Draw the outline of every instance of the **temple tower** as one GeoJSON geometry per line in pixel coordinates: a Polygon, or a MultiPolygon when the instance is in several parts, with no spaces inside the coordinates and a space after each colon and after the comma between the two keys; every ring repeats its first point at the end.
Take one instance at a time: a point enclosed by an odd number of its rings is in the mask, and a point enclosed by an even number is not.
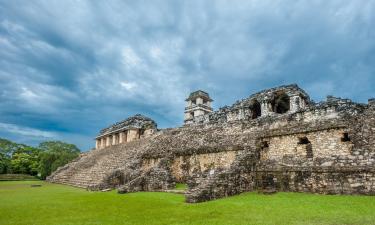
{"type": "Polygon", "coordinates": [[[186,100],[187,104],[185,108],[185,115],[184,122],[185,124],[189,124],[193,122],[194,118],[202,116],[213,111],[211,104],[213,100],[210,98],[208,93],[201,90],[197,90],[199,91],[192,92],[186,100]]]}

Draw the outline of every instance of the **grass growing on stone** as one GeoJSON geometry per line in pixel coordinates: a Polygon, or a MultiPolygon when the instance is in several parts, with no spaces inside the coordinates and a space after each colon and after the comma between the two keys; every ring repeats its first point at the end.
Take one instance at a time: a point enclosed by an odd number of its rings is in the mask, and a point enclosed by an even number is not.
{"type": "Polygon", "coordinates": [[[183,183],[176,183],[176,188],[174,189],[179,190],[186,190],[187,189],[187,185],[183,183]]]}
{"type": "Polygon", "coordinates": [[[149,192],[135,193],[120,195],[115,192],[89,192],[82,189],[61,185],[47,183],[40,181],[14,181],[12,182],[0,182],[0,224],[32,225],[59,224],[69,225],[74,224],[95,224],[99,225],[112,224],[118,225],[123,224],[246,224],[354,224],[375,224],[375,197],[363,196],[334,196],[294,193],[278,193],[274,195],[263,195],[255,193],[247,193],[232,197],[204,203],[194,204],[185,203],[183,195],[167,193],[149,192]],[[32,184],[42,184],[42,187],[31,187],[32,184]]]}

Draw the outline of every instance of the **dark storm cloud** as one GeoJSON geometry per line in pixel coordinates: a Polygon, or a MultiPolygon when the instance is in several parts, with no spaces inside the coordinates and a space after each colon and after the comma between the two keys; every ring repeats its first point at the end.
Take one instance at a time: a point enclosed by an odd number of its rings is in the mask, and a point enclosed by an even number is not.
{"type": "Polygon", "coordinates": [[[99,129],[134,113],[142,113],[154,118],[161,127],[176,126],[182,124],[184,100],[189,92],[196,89],[205,89],[214,97],[216,107],[231,103],[261,89],[289,83],[297,83],[309,92],[317,102],[329,94],[346,97],[362,102],[375,95],[375,28],[375,3],[371,1],[238,1],[187,1],[0,1],[0,136],[27,143],[35,144],[41,140],[60,139],[72,142],[85,149],[93,145],[92,139],[99,129]]]}

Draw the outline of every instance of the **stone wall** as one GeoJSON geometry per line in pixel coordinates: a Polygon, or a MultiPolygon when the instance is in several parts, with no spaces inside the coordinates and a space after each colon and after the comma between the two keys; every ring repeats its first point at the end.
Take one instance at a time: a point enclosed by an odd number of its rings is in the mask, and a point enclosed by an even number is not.
{"type": "Polygon", "coordinates": [[[239,151],[225,151],[227,152],[222,152],[202,154],[198,154],[187,156],[182,156],[176,157],[173,161],[171,168],[172,174],[176,180],[176,181],[181,182],[185,182],[190,177],[196,174],[200,174],[203,172],[208,171],[212,173],[217,169],[222,168],[229,168],[235,159],[235,158],[239,151]]]}
{"type": "Polygon", "coordinates": [[[304,158],[316,156],[321,157],[326,157],[334,155],[350,155],[353,145],[348,134],[346,140],[344,135],[349,133],[344,129],[330,129],[319,131],[293,134],[276,136],[261,139],[262,144],[261,159],[263,160],[270,159],[279,160],[288,155],[296,157],[302,157],[304,158]]]}

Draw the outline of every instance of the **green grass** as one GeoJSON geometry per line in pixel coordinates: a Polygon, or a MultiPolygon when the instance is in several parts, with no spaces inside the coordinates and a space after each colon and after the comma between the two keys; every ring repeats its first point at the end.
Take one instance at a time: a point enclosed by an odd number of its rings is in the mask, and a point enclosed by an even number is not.
{"type": "Polygon", "coordinates": [[[12,181],[29,180],[39,180],[35,177],[30,175],[24,174],[0,174],[0,181],[12,181]]]}
{"type": "Polygon", "coordinates": [[[212,224],[292,224],[300,225],[307,224],[375,224],[375,197],[363,196],[334,196],[294,193],[278,193],[274,195],[265,195],[254,193],[246,193],[241,195],[209,202],[194,204],[184,203],[184,195],[166,193],[148,192],[135,193],[120,195],[115,192],[89,192],[82,189],[66,186],[46,183],[41,181],[14,181],[12,182],[0,182],[0,224],[34,225],[38,224],[42,225],[61,224],[65,225],[76,224],[80,225],[89,224],[94,224],[98,225],[111,224],[119,225],[124,224],[212,224]],[[31,184],[42,184],[42,187],[30,187],[31,184]]]}
{"type": "Polygon", "coordinates": [[[176,183],[176,185],[175,189],[178,190],[186,190],[187,189],[187,185],[183,183],[176,183]]]}

